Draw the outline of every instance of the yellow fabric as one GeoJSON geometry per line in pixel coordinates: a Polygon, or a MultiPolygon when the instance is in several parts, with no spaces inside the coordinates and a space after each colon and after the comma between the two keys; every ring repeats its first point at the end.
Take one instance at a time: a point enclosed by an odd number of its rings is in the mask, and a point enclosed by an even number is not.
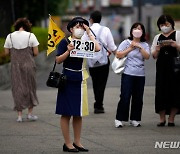
{"type": "Polygon", "coordinates": [[[83,79],[81,87],[82,89],[82,96],[81,94],[82,99],[80,100],[82,100],[81,105],[81,116],[85,116],[89,115],[88,103],[88,99],[87,86],[87,82],[88,81],[84,80],[83,79]]]}
{"type": "Polygon", "coordinates": [[[48,45],[47,56],[56,49],[56,45],[65,37],[65,33],[55,24],[51,18],[49,18],[49,22],[48,37],[48,45]]]}

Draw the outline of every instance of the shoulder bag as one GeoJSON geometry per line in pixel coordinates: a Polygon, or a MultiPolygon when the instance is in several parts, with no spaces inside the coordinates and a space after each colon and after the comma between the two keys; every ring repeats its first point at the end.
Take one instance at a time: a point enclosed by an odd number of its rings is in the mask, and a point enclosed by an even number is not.
{"type": "Polygon", "coordinates": [[[56,66],[56,60],[53,67],[53,69],[50,73],[48,79],[46,83],[47,86],[50,87],[62,89],[65,87],[67,78],[63,73],[56,72],[54,71],[56,66]]]}

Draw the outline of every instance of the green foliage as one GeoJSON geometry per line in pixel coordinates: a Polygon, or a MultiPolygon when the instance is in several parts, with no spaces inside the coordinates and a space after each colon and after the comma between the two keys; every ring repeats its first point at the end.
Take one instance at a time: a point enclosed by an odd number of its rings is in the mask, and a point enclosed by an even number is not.
{"type": "Polygon", "coordinates": [[[167,5],[163,6],[163,13],[166,14],[170,15],[176,20],[180,20],[180,10],[179,12],[180,8],[180,4],[175,4],[177,5],[167,5]]]}
{"type": "Polygon", "coordinates": [[[47,50],[47,46],[48,36],[48,29],[46,28],[37,27],[33,27],[32,30],[33,34],[34,33],[38,40],[40,44],[39,47],[38,46],[40,52],[46,50],[47,50]]]}
{"type": "Polygon", "coordinates": [[[0,38],[0,65],[5,64],[3,63],[8,63],[10,61],[10,57],[5,55],[4,47],[5,39],[4,38],[0,38]]]}

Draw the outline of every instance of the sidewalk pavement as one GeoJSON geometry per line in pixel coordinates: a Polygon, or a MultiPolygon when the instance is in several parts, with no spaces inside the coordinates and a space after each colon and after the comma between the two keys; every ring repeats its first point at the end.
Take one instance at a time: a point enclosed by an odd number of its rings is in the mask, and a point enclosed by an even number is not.
{"type": "MultiPolygon", "coordinates": [[[[88,89],[90,115],[83,118],[82,143],[85,147],[89,149],[89,154],[146,154],[180,154],[180,148],[155,148],[155,141],[161,142],[166,141],[174,142],[176,141],[180,142],[180,116],[175,117],[176,127],[166,127],[160,128],[156,126],[159,120],[158,115],[154,111],[154,86],[146,86],[145,88],[143,112],[142,115],[142,127],[131,127],[128,122],[123,128],[114,128],[114,122],[120,89],[117,87],[110,87],[106,88],[104,104],[106,114],[93,114],[93,93],[92,88],[88,89]]],[[[64,142],[59,125],[59,116],[54,114],[55,108],[57,89],[53,89],[49,88],[49,90],[39,90],[37,91],[40,104],[34,109],[34,113],[39,117],[39,120],[35,122],[30,122],[26,120],[26,116],[27,110],[24,111],[24,122],[20,123],[16,123],[17,114],[12,110],[13,106],[13,102],[12,95],[10,90],[0,91],[0,154],[59,154],[63,153],[62,148],[64,142]]],[[[71,135],[73,139],[72,129],[71,127],[71,135]]]]}

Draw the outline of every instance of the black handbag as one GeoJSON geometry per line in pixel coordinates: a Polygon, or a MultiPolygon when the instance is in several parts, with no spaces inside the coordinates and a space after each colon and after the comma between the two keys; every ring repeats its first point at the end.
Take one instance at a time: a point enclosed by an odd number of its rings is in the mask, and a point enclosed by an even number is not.
{"type": "Polygon", "coordinates": [[[67,78],[66,77],[63,73],[56,72],[54,71],[56,66],[56,60],[53,67],[53,69],[50,73],[48,79],[46,83],[47,86],[50,87],[62,89],[65,87],[67,78]]]}
{"type": "Polygon", "coordinates": [[[174,72],[176,73],[180,71],[180,55],[178,51],[176,52],[178,52],[178,56],[176,57],[174,57],[174,72]]]}

